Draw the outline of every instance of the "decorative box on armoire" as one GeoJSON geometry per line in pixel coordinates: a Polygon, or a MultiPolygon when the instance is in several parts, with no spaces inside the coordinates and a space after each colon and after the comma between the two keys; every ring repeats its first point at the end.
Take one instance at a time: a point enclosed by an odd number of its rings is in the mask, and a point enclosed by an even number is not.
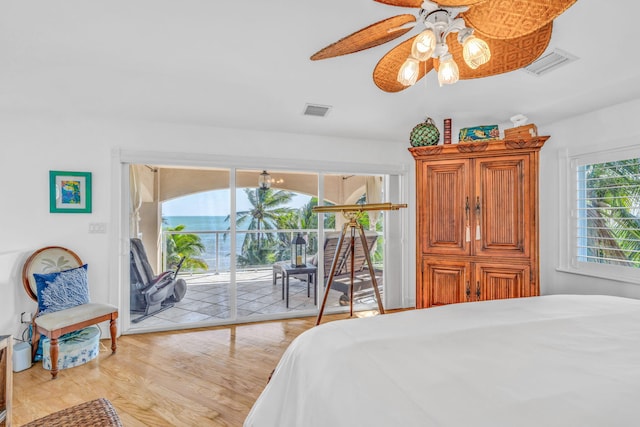
{"type": "Polygon", "coordinates": [[[539,246],[538,179],[539,151],[549,137],[541,136],[527,139],[501,140],[408,148],[416,162],[416,214],[417,222],[416,307],[421,308],[461,302],[523,297],[539,295],[539,246]]]}

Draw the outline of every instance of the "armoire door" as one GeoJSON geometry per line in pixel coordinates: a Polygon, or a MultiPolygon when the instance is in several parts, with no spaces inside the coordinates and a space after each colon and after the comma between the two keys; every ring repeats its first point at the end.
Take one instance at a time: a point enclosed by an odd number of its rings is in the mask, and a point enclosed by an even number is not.
{"type": "Polygon", "coordinates": [[[532,219],[531,192],[529,186],[530,178],[529,155],[517,155],[475,159],[474,168],[473,222],[472,227],[472,232],[474,243],[474,255],[478,256],[503,257],[517,257],[526,258],[530,256],[531,246],[531,233],[530,229],[532,219]]]}
{"type": "Polygon", "coordinates": [[[471,297],[470,292],[470,266],[468,262],[446,259],[429,257],[423,259],[422,266],[422,286],[417,297],[417,304],[418,308],[424,308],[428,307],[469,301],[471,297]]]}
{"type": "Polygon", "coordinates": [[[421,253],[428,254],[464,255],[470,253],[470,244],[467,231],[471,217],[469,195],[470,194],[469,173],[469,160],[444,160],[438,161],[423,162],[419,175],[418,198],[421,204],[418,218],[420,238],[422,244],[421,253]]]}
{"type": "Polygon", "coordinates": [[[490,300],[516,298],[530,296],[530,287],[531,269],[528,264],[519,265],[515,264],[503,264],[478,262],[474,264],[474,274],[472,282],[472,293],[474,300],[490,300]]]}

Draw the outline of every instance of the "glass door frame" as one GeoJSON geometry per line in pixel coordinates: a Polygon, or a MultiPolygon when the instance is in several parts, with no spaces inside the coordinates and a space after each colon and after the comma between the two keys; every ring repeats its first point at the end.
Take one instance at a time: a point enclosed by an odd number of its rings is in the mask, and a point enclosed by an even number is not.
{"type": "MultiPolygon", "coordinates": [[[[177,166],[228,169],[230,174],[229,185],[235,190],[237,170],[262,169],[302,172],[318,174],[318,200],[324,200],[324,176],[336,174],[385,175],[385,191],[391,203],[406,203],[409,196],[408,170],[402,165],[369,164],[291,160],[284,163],[279,159],[213,156],[209,154],[198,155],[174,153],[158,153],[143,151],[118,150],[112,157],[112,216],[116,220],[111,246],[116,249],[110,251],[111,277],[118,277],[121,327],[122,334],[132,333],[153,332],[154,328],[130,331],[131,321],[129,301],[129,164],[159,164],[177,166]]],[[[393,212],[398,216],[393,222],[385,215],[385,231],[384,283],[391,283],[389,276],[393,274],[393,281],[402,285],[393,289],[385,289],[383,300],[385,307],[397,308],[411,300],[409,257],[411,253],[405,231],[409,229],[409,215],[408,208],[393,212]],[[388,263],[389,253],[394,253],[394,260],[400,255],[400,262],[388,263]]],[[[191,327],[213,326],[237,323],[236,267],[235,262],[236,244],[235,240],[236,212],[236,191],[230,191],[230,204],[231,248],[233,259],[231,264],[230,315],[226,321],[209,325],[195,324],[191,327]]],[[[315,315],[318,309],[312,311],[280,313],[276,316],[259,316],[239,319],[244,323],[282,318],[315,315]]],[[[318,221],[318,239],[323,242],[325,233],[323,221],[318,221]]],[[[318,286],[318,302],[324,296],[324,286],[318,286]]],[[[341,308],[335,309],[324,313],[339,312],[341,308]]],[[[323,273],[318,271],[319,278],[323,273]]]]}

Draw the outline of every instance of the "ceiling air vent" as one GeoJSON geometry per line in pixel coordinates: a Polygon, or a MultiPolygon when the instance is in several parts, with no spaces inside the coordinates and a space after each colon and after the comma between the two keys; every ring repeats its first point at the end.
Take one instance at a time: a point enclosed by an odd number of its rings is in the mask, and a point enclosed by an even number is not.
{"type": "Polygon", "coordinates": [[[558,49],[553,50],[544,54],[539,58],[528,66],[523,68],[524,71],[537,76],[543,75],[571,62],[575,61],[578,57],[562,50],[558,49]]]}
{"type": "Polygon", "coordinates": [[[308,116],[325,117],[328,113],[331,107],[329,106],[320,105],[314,104],[306,104],[305,107],[303,114],[308,116]]]}

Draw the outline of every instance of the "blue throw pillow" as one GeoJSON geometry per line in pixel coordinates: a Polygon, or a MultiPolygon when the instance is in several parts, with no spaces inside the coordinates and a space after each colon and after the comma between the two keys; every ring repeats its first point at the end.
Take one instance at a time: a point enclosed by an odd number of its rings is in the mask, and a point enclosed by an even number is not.
{"type": "Polygon", "coordinates": [[[87,303],[89,302],[89,296],[87,276],[87,264],[80,267],[59,272],[42,274],[33,273],[36,282],[39,314],[50,313],[87,303]]]}

